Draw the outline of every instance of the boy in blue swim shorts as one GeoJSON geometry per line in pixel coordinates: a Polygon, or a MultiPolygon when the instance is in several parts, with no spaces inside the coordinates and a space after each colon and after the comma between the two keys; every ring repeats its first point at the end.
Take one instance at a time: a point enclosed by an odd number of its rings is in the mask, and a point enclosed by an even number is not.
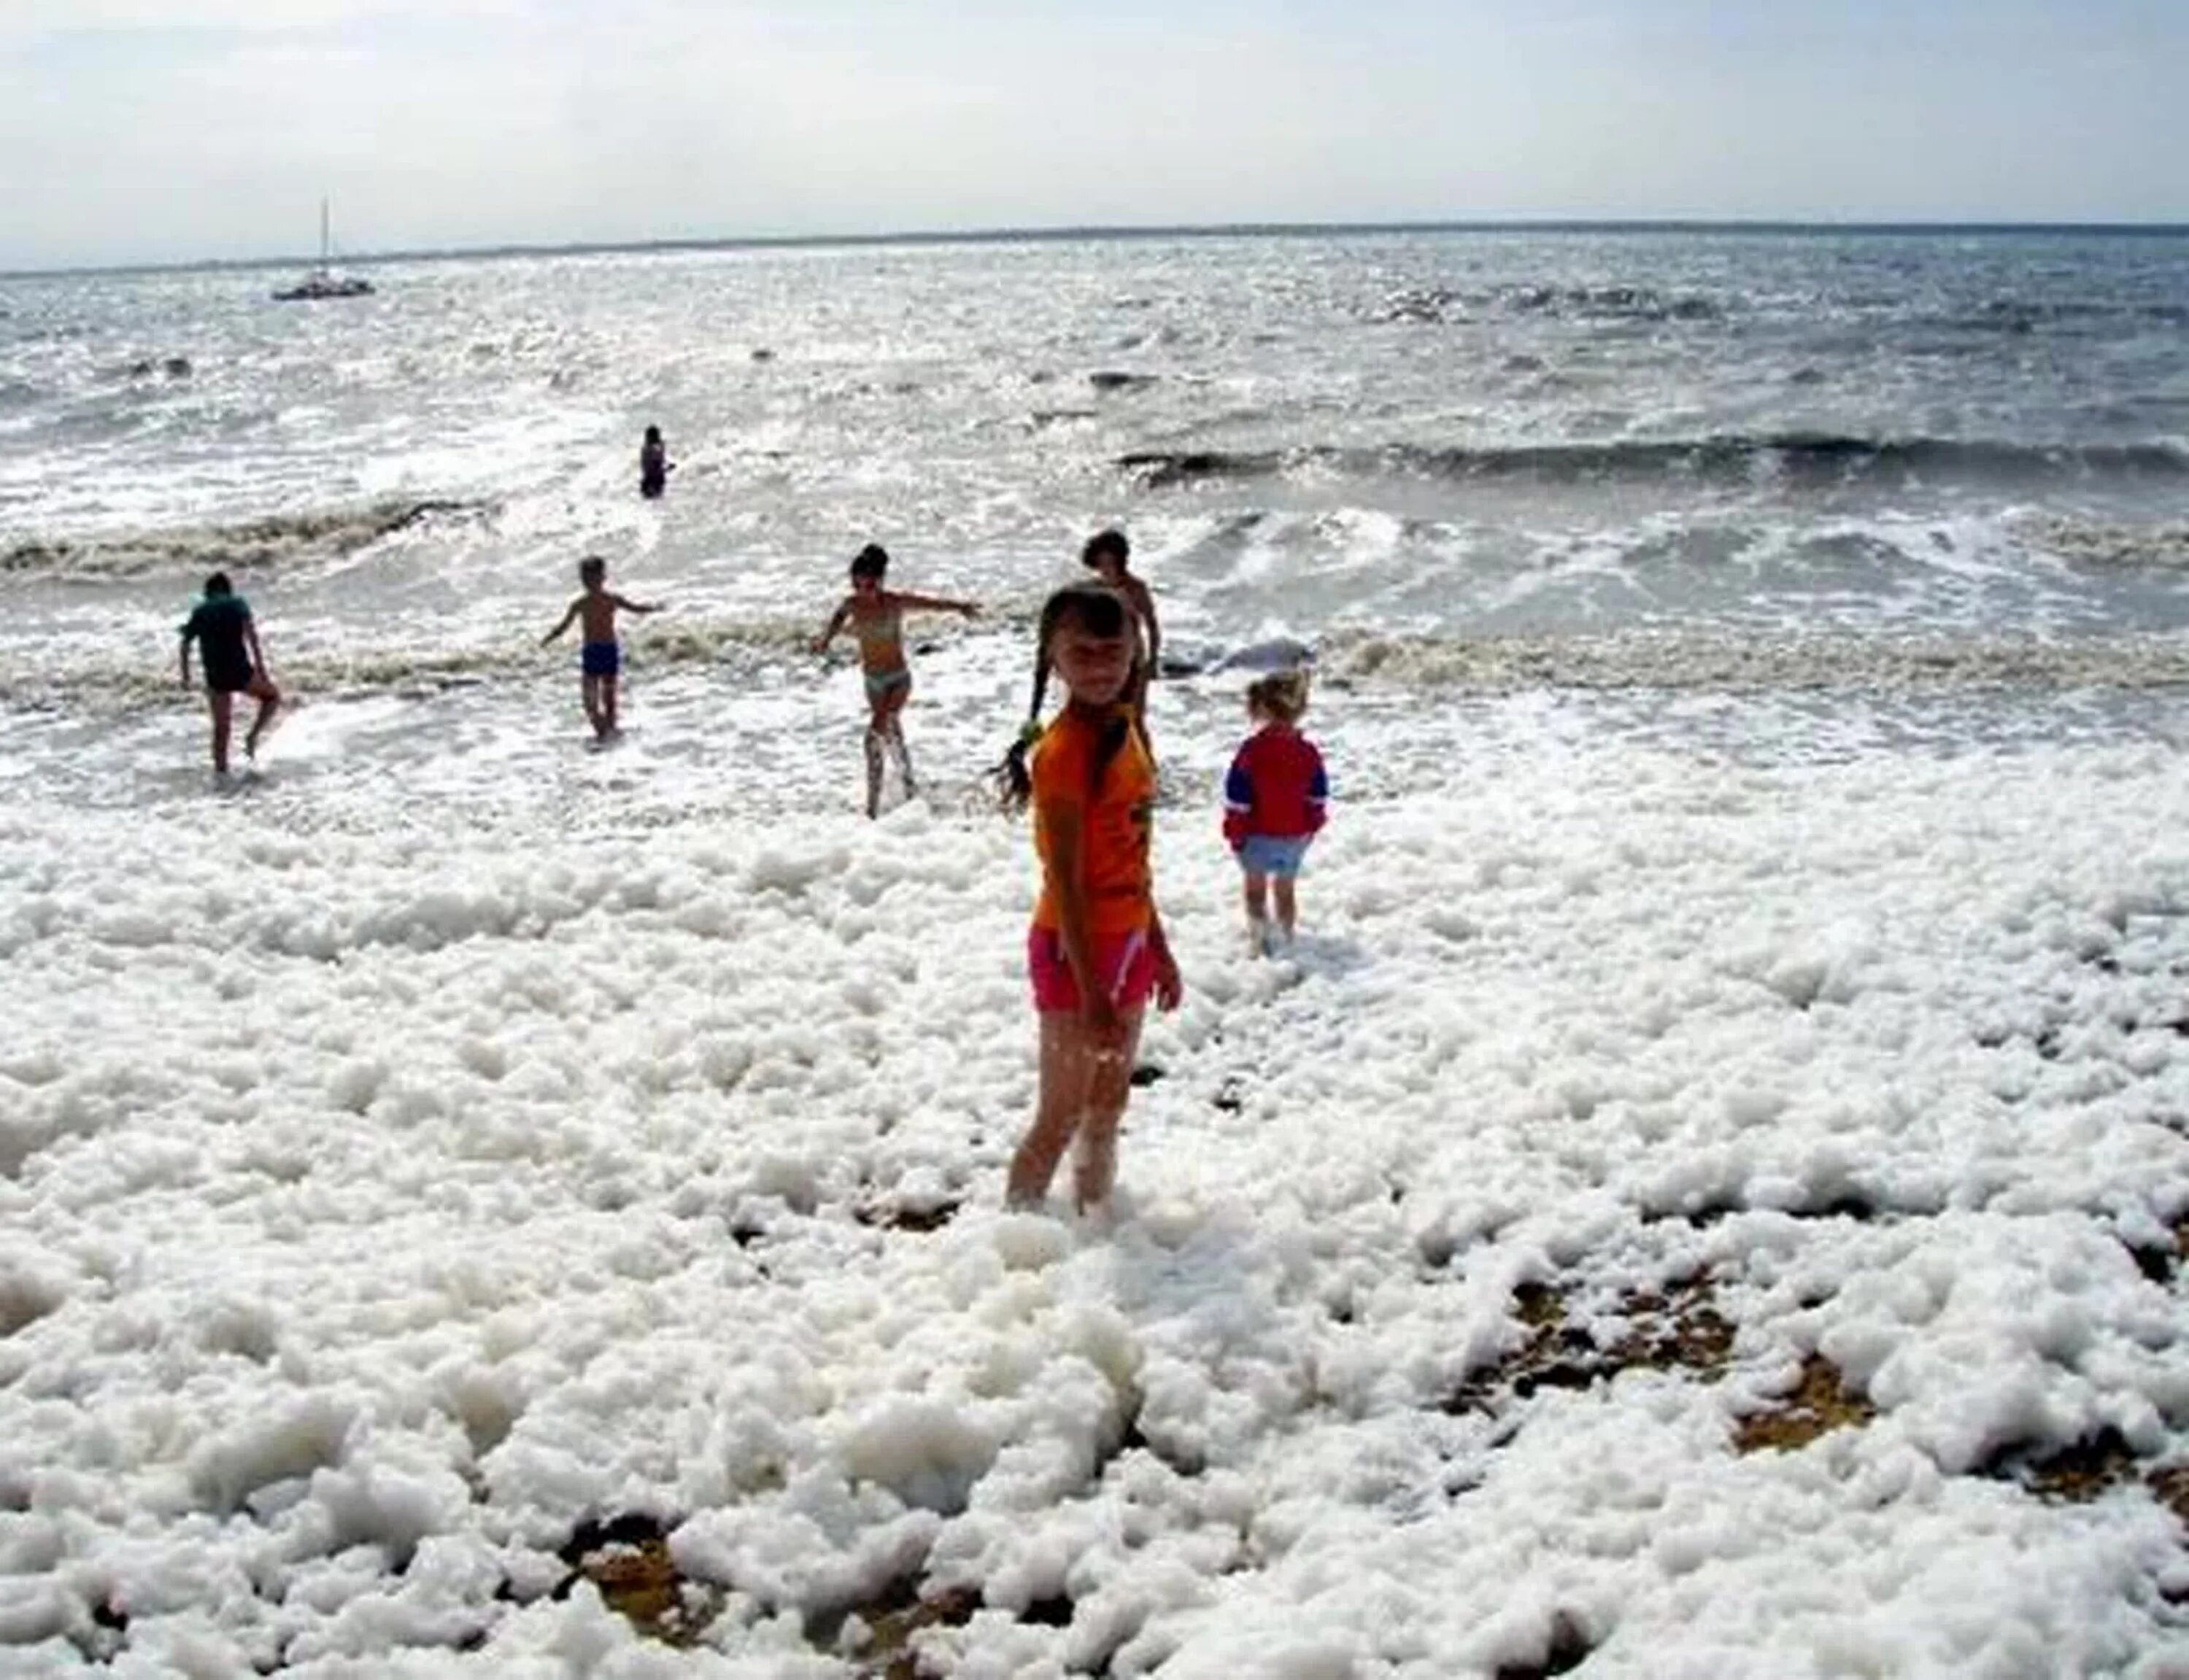
{"type": "Polygon", "coordinates": [[[597,740],[605,741],[617,733],[618,684],[621,668],[620,648],[616,634],[616,614],[622,611],[642,616],[662,610],[659,603],[644,604],[625,598],[606,588],[606,561],[594,555],[582,559],[578,572],[585,591],[574,599],[563,618],[542,640],[543,647],[557,640],[574,620],[582,623],[581,673],[583,704],[597,740]]]}
{"type": "Polygon", "coordinates": [[[1294,884],[1310,842],[1324,824],[1328,792],[1326,775],[1320,753],[1296,726],[1308,707],[1307,673],[1295,669],[1264,677],[1250,685],[1247,696],[1250,718],[1260,727],[1239,750],[1226,777],[1224,832],[1242,869],[1244,900],[1252,947],[1258,956],[1270,950],[1268,902],[1273,885],[1280,938],[1288,944],[1294,936],[1297,912],[1294,884]]]}

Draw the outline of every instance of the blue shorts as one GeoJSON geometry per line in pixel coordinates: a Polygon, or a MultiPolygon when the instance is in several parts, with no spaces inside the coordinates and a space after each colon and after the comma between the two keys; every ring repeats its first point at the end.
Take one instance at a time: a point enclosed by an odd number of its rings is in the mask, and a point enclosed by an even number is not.
{"type": "Polygon", "coordinates": [[[911,674],[908,668],[902,668],[881,673],[868,671],[863,673],[866,693],[870,703],[877,703],[901,687],[908,689],[911,683],[911,674]]]}
{"type": "Polygon", "coordinates": [[[581,653],[581,668],[583,675],[589,678],[614,678],[619,675],[620,668],[619,644],[613,641],[585,643],[581,653]]]}
{"type": "Polygon", "coordinates": [[[1249,835],[1236,852],[1241,866],[1247,873],[1288,880],[1298,877],[1312,836],[1285,837],[1249,835]]]}

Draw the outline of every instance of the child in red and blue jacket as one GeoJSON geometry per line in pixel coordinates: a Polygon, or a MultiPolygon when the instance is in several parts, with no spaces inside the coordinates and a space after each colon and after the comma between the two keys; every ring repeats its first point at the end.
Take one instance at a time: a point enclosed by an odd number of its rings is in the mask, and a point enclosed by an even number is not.
{"type": "Polygon", "coordinates": [[[1226,776],[1224,832],[1244,871],[1244,899],[1252,945],[1258,955],[1269,950],[1267,899],[1272,882],[1280,936],[1289,944],[1296,927],[1295,882],[1309,842],[1325,823],[1328,781],[1321,754],[1296,726],[1308,707],[1308,679],[1305,671],[1293,670],[1265,676],[1251,684],[1247,695],[1249,716],[1260,726],[1240,748],[1226,776]]]}

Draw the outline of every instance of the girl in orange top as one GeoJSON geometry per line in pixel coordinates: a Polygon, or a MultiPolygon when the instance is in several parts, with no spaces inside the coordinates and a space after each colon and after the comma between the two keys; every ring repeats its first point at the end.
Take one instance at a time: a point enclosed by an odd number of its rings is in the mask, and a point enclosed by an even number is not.
{"type": "Polygon", "coordinates": [[[1151,995],[1164,1011],[1177,1007],[1182,987],[1153,899],[1148,845],[1156,773],[1134,710],[1126,702],[1140,678],[1136,629],[1121,597],[1102,586],[1077,585],[1053,595],[1043,610],[1028,729],[1004,762],[1006,804],[1032,809],[1044,882],[1028,939],[1029,967],[1040,1028],[1039,1108],[1011,1164],[1007,1194],[1013,1207],[1040,1205],[1066,1146],[1075,1146],[1074,1197],[1083,1213],[1106,1205],[1115,1182],[1115,1138],[1125,1108],[1145,1006],[1151,995]],[[1052,670],[1070,692],[1067,706],[1044,730],[1035,728],[1052,670]]]}

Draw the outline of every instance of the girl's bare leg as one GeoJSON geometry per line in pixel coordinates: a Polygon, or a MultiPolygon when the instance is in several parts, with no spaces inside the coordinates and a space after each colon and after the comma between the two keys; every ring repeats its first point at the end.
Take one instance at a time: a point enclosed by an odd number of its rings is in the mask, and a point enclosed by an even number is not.
{"type": "Polygon", "coordinates": [[[1013,1157],[1007,1183],[1007,1200],[1013,1208],[1038,1208],[1045,1198],[1057,1167],[1087,1108],[1095,1064],[1083,1024],[1075,1012],[1056,1012],[1040,1015],[1039,1091],[1036,1117],[1013,1157]]]}
{"type": "Polygon", "coordinates": [[[1093,1056],[1087,1105],[1074,1136],[1074,1187],[1076,1204],[1083,1215],[1106,1206],[1115,1186],[1117,1137],[1131,1090],[1130,1077],[1135,1061],[1144,1011],[1136,1008],[1124,1016],[1125,1040],[1119,1050],[1093,1056]]]}
{"type": "Polygon", "coordinates": [[[1292,879],[1281,877],[1274,881],[1274,893],[1277,920],[1285,939],[1289,942],[1294,935],[1297,916],[1295,883],[1292,879]]]}
{"type": "Polygon", "coordinates": [[[227,692],[212,689],[207,695],[212,725],[212,754],[216,774],[223,775],[228,774],[234,697],[227,692]]]}
{"type": "Polygon", "coordinates": [[[890,728],[889,741],[898,764],[905,792],[908,798],[916,795],[918,789],[916,779],[909,757],[908,747],[902,731],[901,721],[893,717],[890,728]]]}
{"type": "Polygon", "coordinates": [[[1249,871],[1245,875],[1242,894],[1251,945],[1255,955],[1265,952],[1268,917],[1267,892],[1268,877],[1249,871]]]}
{"type": "Polygon", "coordinates": [[[902,732],[902,714],[911,691],[909,683],[898,684],[876,703],[874,709],[874,729],[882,740],[883,746],[897,758],[907,798],[917,792],[908,747],[902,732]]]}
{"type": "Polygon", "coordinates": [[[884,770],[884,741],[879,721],[871,721],[864,736],[864,751],[867,781],[867,814],[870,820],[878,818],[884,770]]]}

